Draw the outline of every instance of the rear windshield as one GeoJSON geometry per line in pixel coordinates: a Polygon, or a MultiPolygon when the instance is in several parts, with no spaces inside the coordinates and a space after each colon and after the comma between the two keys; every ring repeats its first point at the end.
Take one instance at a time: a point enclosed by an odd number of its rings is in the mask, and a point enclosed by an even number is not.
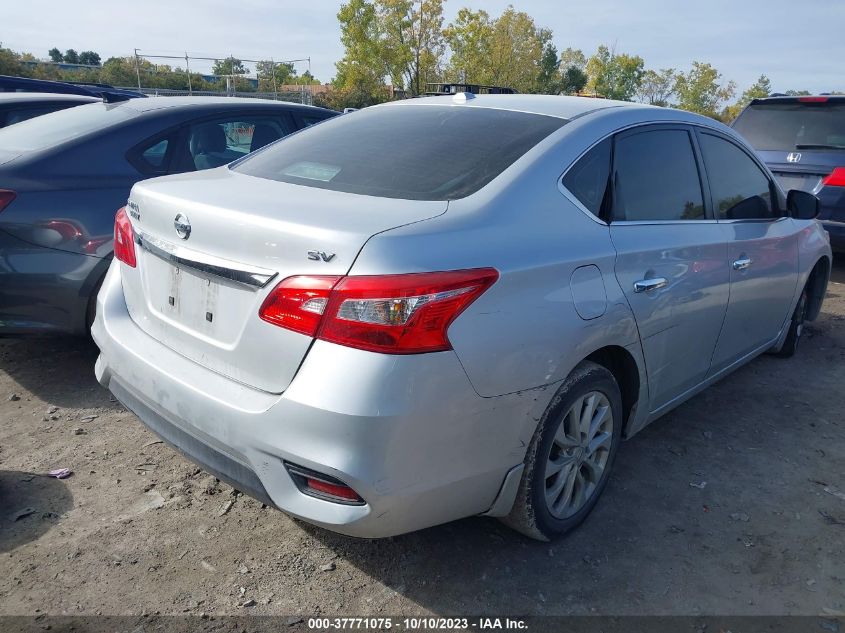
{"type": "Polygon", "coordinates": [[[407,105],[395,107],[374,107],[337,117],[289,137],[235,164],[232,169],[245,174],[285,182],[338,191],[383,197],[419,200],[445,200],[461,198],[479,190],[540,141],[562,126],[567,120],[541,115],[476,107],[407,105]]]}
{"type": "Polygon", "coordinates": [[[95,131],[129,119],[137,115],[138,111],[116,104],[91,103],[63,110],[18,123],[0,130],[0,150],[19,151],[38,151],[85,135],[95,131]]]}
{"type": "Polygon", "coordinates": [[[827,149],[845,149],[845,104],[817,103],[792,103],[783,105],[771,104],[750,105],[732,126],[748,140],[756,150],[827,149]]]}

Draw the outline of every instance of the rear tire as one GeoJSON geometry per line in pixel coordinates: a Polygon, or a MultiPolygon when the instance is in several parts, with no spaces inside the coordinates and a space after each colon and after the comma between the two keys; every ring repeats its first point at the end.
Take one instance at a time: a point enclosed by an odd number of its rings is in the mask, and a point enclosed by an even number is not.
{"type": "Polygon", "coordinates": [[[527,451],[523,475],[514,505],[509,515],[501,519],[508,526],[534,539],[548,541],[564,534],[579,525],[591,511],[606,486],[620,444],[623,413],[621,394],[614,376],[605,367],[586,360],[576,367],[558,390],[540,422],[527,451]]]}
{"type": "Polygon", "coordinates": [[[786,339],[782,347],[776,354],[777,357],[788,358],[793,356],[796,352],[803,333],[803,328],[807,313],[807,309],[809,302],[808,291],[805,287],[801,295],[791,318],[786,339]]]}

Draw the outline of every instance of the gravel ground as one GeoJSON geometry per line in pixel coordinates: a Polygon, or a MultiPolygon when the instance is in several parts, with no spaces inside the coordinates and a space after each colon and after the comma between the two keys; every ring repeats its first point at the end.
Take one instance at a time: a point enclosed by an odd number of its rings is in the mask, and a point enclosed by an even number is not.
{"type": "Polygon", "coordinates": [[[298,522],[220,484],[162,444],[95,382],[92,371],[97,349],[88,341],[73,339],[0,339],[0,614],[293,614],[522,614],[835,615],[845,613],[845,327],[845,267],[838,266],[820,319],[809,327],[798,356],[789,361],[763,356],[655,423],[622,446],[614,476],[596,510],[578,530],[555,544],[532,543],[491,519],[475,518],[382,541],[352,540],[298,522]],[[75,472],[65,481],[40,476],[58,466],[75,472]]]}

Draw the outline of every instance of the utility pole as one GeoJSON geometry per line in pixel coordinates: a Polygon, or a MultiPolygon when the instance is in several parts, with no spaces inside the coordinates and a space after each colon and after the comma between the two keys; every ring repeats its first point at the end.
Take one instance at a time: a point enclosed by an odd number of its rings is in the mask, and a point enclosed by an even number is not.
{"type": "Polygon", "coordinates": [[[189,91],[189,95],[192,95],[192,87],[190,70],[189,63],[189,58],[187,52],[185,52],[186,70],[187,74],[189,91]]]}
{"type": "Polygon", "coordinates": [[[134,50],[135,63],[137,82],[138,88],[140,92],[141,89],[141,81],[140,76],[139,61],[138,50],[136,47],[134,50]]]}

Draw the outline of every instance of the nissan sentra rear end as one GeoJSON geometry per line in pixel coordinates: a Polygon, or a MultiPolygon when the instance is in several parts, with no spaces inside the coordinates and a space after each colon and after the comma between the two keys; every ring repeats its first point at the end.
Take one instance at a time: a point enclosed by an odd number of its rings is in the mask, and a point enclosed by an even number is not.
{"type": "Polygon", "coordinates": [[[413,106],[364,111],[338,118],[292,136],[229,167],[138,183],[115,222],[115,260],[99,294],[93,335],[101,351],[96,368],[99,381],[158,435],[205,469],[256,498],[306,520],[351,535],[375,537],[401,533],[490,510],[510,470],[520,463],[517,419],[529,413],[519,398],[483,398],[474,389],[449,340],[449,327],[500,278],[495,263],[437,269],[398,253],[384,261],[382,274],[356,274],[355,260],[373,237],[399,227],[422,226],[445,217],[450,201],[477,192],[543,139],[562,126],[566,119],[491,109],[473,112],[445,107],[413,106]],[[498,130],[496,138],[481,140],[468,123],[498,130]],[[400,134],[416,139],[414,149],[394,150],[400,134]],[[460,152],[443,154],[445,139],[463,146],[460,152]],[[495,432],[503,428],[513,436],[506,441],[495,432]]]}

